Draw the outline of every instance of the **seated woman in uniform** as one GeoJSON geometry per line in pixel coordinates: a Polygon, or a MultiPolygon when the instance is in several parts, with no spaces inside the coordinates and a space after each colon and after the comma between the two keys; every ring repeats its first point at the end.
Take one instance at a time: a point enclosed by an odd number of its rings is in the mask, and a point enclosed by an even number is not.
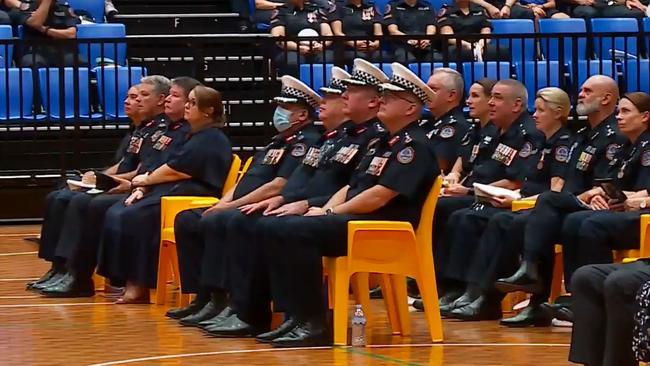
{"type": "MultiPolygon", "coordinates": [[[[421,0],[404,0],[400,1],[394,1],[388,4],[384,12],[384,22],[390,35],[435,35],[437,28],[436,15],[432,5],[421,0]]],[[[393,44],[395,61],[403,63],[428,62],[441,61],[442,57],[435,47],[439,42],[432,43],[431,39],[413,39],[405,41],[398,41],[393,44]]]]}
{"type": "MultiPolygon", "coordinates": [[[[628,264],[596,264],[580,267],[571,278],[573,321],[573,329],[569,361],[580,364],[612,366],[637,365],[633,352],[633,336],[634,314],[638,309],[634,303],[635,295],[644,283],[650,280],[650,266],[647,258],[628,264]]],[[[596,229],[581,241],[580,252],[577,257],[592,263],[611,263],[611,250],[629,245],[636,247],[639,242],[639,218],[641,214],[647,214],[650,201],[647,189],[627,198],[624,204],[624,212],[610,212],[600,213],[586,220],[580,227],[580,233],[587,229],[596,229]],[[584,225],[593,219],[600,221],[599,225],[584,225]],[[587,245],[587,240],[594,240],[593,247],[587,245]]],[[[643,93],[630,93],[619,102],[619,113],[617,117],[621,131],[625,133],[630,130],[641,131],[641,135],[635,141],[641,141],[642,149],[635,168],[641,170],[646,177],[646,182],[650,183],[647,173],[650,162],[650,150],[647,146],[650,120],[650,95],[643,93]]],[[[635,340],[647,339],[648,334],[637,336],[635,340]]]]}
{"type": "MultiPolygon", "coordinates": [[[[329,19],[334,36],[364,37],[379,36],[383,35],[381,20],[379,12],[372,3],[369,3],[364,0],[347,0],[347,1],[339,3],[335,11],[330,14],[329,19]]],[[[370,62],[381,62],[384,58],[381,51],[381,45],[379,40],[351,40],[345,42],[345,50],[344,52],[346,63],[351,69],[354,58],[361,58],[370,62]]]]}
{"type": "Polygon", "coordinates": [[[440,33],[444,35],[457,35],[458,37],[448,39],[449,45],[447,52],[443,53],[443,58],[451,60],[460,60],[464,61],[473,60],[481,61],[502,60],[508,60],[510,51],[507,46],[492,44],[489,38],[471,39],[462,37],[468,34],[483,34],[487,35],[491,34],[492,26],[489,20],[486,12],[483,8],[473,4],[468,0],[456,0],[453,5],[445,5],[441,11],[438,20],[438,25],[440,29],[440,33]]]}
{"type": "Polygon", "coordinates": [[[232,160],[230,143],[219,127],[223,124],[224,112],[221,94],[212,88],[197,86],[190,94],[185,108],[185,118],[191,126],[191,131],[182,149],[163,165],[149,174],[139,175],[132,180],[132,185],[136,187],[126,200],[111,206],[106,215],[98,259],[98,273],[106,277],[127,283],[125,294],[117,303],[139,303],[148,302],[148,288],[155,287],[158,258],[160,227],[160,197],[167,195],[188,195],[215,196],[221,194],[232,160]]]}
{"type": "MultiPolygon", "coordinates": [[[[271,36],[276,37],[296,37],[306,35],[310,37],[321,36],[333,36],[332,31],[327,18],[335,9],[333,3],[330,9],[319,8],[315,3],[304,0],[287,0],[287,4],[278,10],[274,10],[271,19],[271,36]]],[[[299,64],[333,62],[333,52],[326,49],[332,42],[312,41],[277,41],[279,51],[275,59],[282,72],[298,77],[299,73],[299,64]]]]}
{"type": "MultiPolygon", "coordinates": [[[[501,295],[493,295],[494,291],[490,291],[492,282],[488,281],[488,286],[484,287],[470,280],[468,275],[474,267],[472,259],[480,262],[491,259],[492,255],[482,253],[480,245],[482,236],[492,234],[485,230],[491,217],[501,212],[511,213],[512,199],[504,196],[496,196],[491,198],[489,203],[484,204],[478,203],[469,208],[454,212],[448,222],[449,232],[447,236],[451,245],[445,267],[438,270],[446,281],[468,284],[465,293],[447,305],[441,307],[441,312],[445,315],[467,320],[497,319],[501,317],[501,295]]],[[[567,162],[564,156],[568,153],[571,143],[570,133],[565,126],[570,112],[570,99],[566,92],[558,88],[543,88],[537,93],[535,103],[536,110],[533,116],[537,129],[543,133],[546,139],[543,149],[539,151],[526,151],[538,161],[527,174],[520,192],[521,196],[534,199],[541,193],[549,189],[557,191],[562,189],[567,162]]],[[[521,149],[520,154],[524,153],[526,149],[521,149]]]]}

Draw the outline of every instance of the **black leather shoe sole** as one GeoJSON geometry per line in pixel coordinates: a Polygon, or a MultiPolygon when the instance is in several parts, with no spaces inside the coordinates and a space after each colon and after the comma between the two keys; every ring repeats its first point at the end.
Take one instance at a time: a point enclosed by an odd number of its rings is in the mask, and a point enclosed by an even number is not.
{"type": "Polygon", "coordinates": [[[551,320],[547,319],[534,319],[508,322],[505,319],[500,322],[500,325],[512,328],[537,327],[549,327],[551,324],[551,320]]]}
{"type": "Polygon", "coordinates": [[[230,330],[220,330],[222,331],[210,330],[204,329],[206,335],[216,338],[247,338],[254,337],[259,334],[265,333],[269,331],[269,329],[260,329],[249,327],[244,329],[230,330]]]}

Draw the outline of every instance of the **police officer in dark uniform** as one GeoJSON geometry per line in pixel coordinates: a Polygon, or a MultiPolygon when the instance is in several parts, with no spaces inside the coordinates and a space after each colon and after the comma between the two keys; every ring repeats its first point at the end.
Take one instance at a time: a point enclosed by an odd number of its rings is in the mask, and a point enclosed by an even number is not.
{"type": "Polygon", "coordinates": [[[458,60],[460,55],[460,60],[477,60],[481,61],[502,60],[509,60],[509,51],[507,46],[490,43],[490,39],[470,39],[466,38],[466,34],[490,34],[492,29],[487,13],[483,8],[473,4],[468,0],[456,0],[454,5],[445,5],[438,15],[438,26],[440,29],[440,34],[455,35],[459,37],[448,39],[449,47],[443,56],[452,60],[458,60]]]}
{"type": "MultiPolygon", "coordinates": [[[[96,229],[102,226],[105,212],[112,204],[122,201],[128,196],[124,194],[111,194],[106,197],[86,195],[80,195],[72,200],[65,214],[65,223],[57,247],[56,253],[57,257],[66,258],[67,276],[54,286],[47,287],[41,293],[47,296],[66,297],[90,296],[93,292],[92,275],[95,269],[100,230],[96,229]],[[99,212],[99,207],[103,207],[104,211],[99,212]],[[92,205],[93,211],[89,210],[92,205]]],[[[141,156],[140,163],[136,175],[142,174],[153,171],[170,160],[172,156],[181,149],[190,130],[190,126],[184,119],[185,104],[188,99],[189,92],[200,84],[197,80],[187,77],[180,77],[172,80],[169,94],[165,100],[165,115],[157,124],[149,122],[150,136],[142,136],[142,143],[138,138],[132,139],[131,148],[132,153],[141,156]]]]}
{"type": "MultiPolygon", "coordinates": [[[[518,81],[507,79],[498,82],[493,89],[490,104],[491,110],[490,115],[492,122],[500,131],[496,137],[485,135],[479,146],[472,170],[462,182],[454,184],[444,189],[443,194],[437,204],[434,223],[434,247],[437,272],[443,273],[449,257],[449,243],[445,235],[445,228],[452,213],[460,209],[469,207],[474,201],[473,190],[473,183],[489,184],[511,189],[519,189],[526,174],[537,161],[529,158],[533,152],[541,148],[544,138],[536,128],[527,110],[527,93],[524,86],[518,81]]],[[[446,293],[440,300],[441,307],[459,297],[458,284],[438,282],[446,293]]]]}
{"type": "MultiPolygon", "coordinates": [[[[566,92],[558,88],[546,88],[539,91],[536,96],[536,111],[534,115],[539,130],[544,133],[546,140],[542,149],[531,153],[531,158],[537,161],[536,166],[530,166],[531,170],[527,172],[520,191],[521,197],[534,197],[550,189],[559,191],[563,183],[571,141],[570,133],[565,126],[570,110],[570,100],[566,92]]],[[[491,217],[503,211],[510,213],[512,198],[495,197],[486,202],[476,202],[469,208],[457,211],[451,216],[447,226],[449,231],[447,235],[450,245],[450,256],[443,276],[447,279],[467,283],[467,272],[476,256],[481,238],[491,217]]],[[[463,295],[440,311],[445,315],[466,320],[497,319],[501,317],[501,296],[495,295],[491,288],[486,291],[471,283],[463,295]]]]}
{"type": "MultiPolygon", "coordinates": [[[[278,10],[274,10],[271,20],[271,36],[276,37],[296,37],[309,30],[323,36],[333,36],[328,20],[329,14],[335,11],[336,7],[333,3],[328,10],[319,7],[314,3],[303,0],[288,0],[286,5],[278,10]]],[[[333,62],[333,52],[327,49],[331,42],[307,41],[284,41],[279,43],[280,50],[275,59],[281,70],[285,73],[298,76],[299,72],[299,65],[303,63],[316,63],[333,62]]]]}
{"type": "Polygon", "coordinates": [[[305,346],[331,344],[324,325],[324,302],[322,288],[322,256],[339,256],[347,254],[347,227],[349,221],[361,219],[379,219],[407,221],[417,227],[422,206],[439,172],[432,144],[417,122],[425,105],[433,93],[420,79],[404,66],[394,62],[391,83],[383,84],[384,94],[378,117],[390,132],[390,136],[377,142],[371,146],[354,172],[349,184],[339,191],[322,207],[312,207],[306,215],[287,218],[282,230],[270,227],[264,227],[265,236],[269,239],[268,253],[271,259],[271,271],[279,271],[284,274],[277,285],[284,287],[284,293],[290,295],[285,310],[289,317],[296,320],[296,326],[280,333],[270,344],[277,347],[305,346]]]}
{"type": "MultiPolygon", "coordinates": [[[[167,195],[183,195],[214,196],[221,192],[232,162],[232,152],[230,142],[220,128],[223,124],[223,104],[220,92],[204,86],[197,86],[189,94],[184,117],[191,126],[191,130],[184,144],[167,162],[152,172],[136,176],[131,182],[135,188],[127,199],[114,205],[107,211],[98,258],[98,272],[106,277],[126,281],[126,292],[116,303],[120,304],[148,302],[149,288],[155,287],[160,239],[160,197],[167,195]]],[[[158,144],[166,144],[171,140],[158,140],[158,144]]]]}
{"type": "Polygon", "coordinates": [[[567,11],[571,12],[572,17],[585,19],[588,31],[591,31],[591,18],[636,18],[640,20],[645,17],[644,6],[650,5],[647,0],[625,0],[621,1],[609,0],[595,0],[587,1],[567,0],[565,6],[567,11]]]}
{"type": "Polygon", "coordinates": [[[433,140],[436,150],[436,155],[443,174],[449,173],[458,155],[462,139],[466,134],[470,125],[465,118],[461,106],[464,85],[462,76],[457,71],[447,68],[437,68],[426,83],[435,93],[428,107],[433,118],[426,123],[421,122],[422,127],[429,130],[428,136],[433,140]]]}
{"type": "MultiPolygon", "coordinates": [[[[159,125],[164,125],[162,121],[164,109],[163,102],[169,91],[169,79],[159,76],[150,76],[142,80],[134,101],[128,96],[129,108],[138,111],[136,117],[148,122],[141,122],[130,136],[127,144],[122,144],[126,150],[115,172],[110,169],[106,172],[113,175],[115,179],[130,179],[134,176],[141,161],[146,160],[151,150],[147,148],[148,143],[143,143],[147,137],[155,132],[159,125]],[[136,105],[130,106],[131,101],[136,105]]],[[[66,225],[65,217],[62,213],[67,211],[73,199],[84,200],[89,198],[86,193],[65,189],[52,192],[46,200],[45,220],[41,230],[41,244],[39,250],[39,257],[53,263],[53,268],[33,284],[27,286],[39,291],[56,283],[62,279],[66,273],[64,258],[58,258],[56,254],[64,228],[78,223],[74,220],[66,225]]],[[[99,195],[114,203],[121,198],[116,195],[99,195]]],[[[123,193],[127,190],[119,187],[110,193],[123,193]]],[[[88,181],[93,183],[93,178],[88,181]]],[[[96,225],[91,228],[96,229],[96,225]]]]}
{"type": "Polygon", "coordinates": [[[530,211],[525,225],[523,241],[523,260],[518,270],[510,277],[497,280],[495,286],[502,292],[520,290],[535,294],[528,309],[514,318],[503,320],[501,324],[516,326],[532,324],[548,324],[550,321],[539,306],[548,296],[551,281],[554,256],[554,244],[560,241],[562,224],[569,213],[590,210],[590,204],[595,206],[599,203],[594,190],[590,189],[598,178],[607,178],[611,167],[610,163],[615,157],[620,146],[626,140],[618,131],[614,114],[618,97],[618,87],[615,81],[607,76],[597,75],[589,78],[582,86],[576,111],[580,114],[587,115],[589,127],[585,127],[578,132],[569,154],[570,158],[566,178],[561,192],[546,192],[539,196],[534,209],[530,211]]]}
{"type": "Polygon", "coordinates": [[[293,172],[308,152],[319,141],[321,134],[317,127],[313,125],[315,110],[321,99],[312,89],[293,77],[286,75],[282,77],[283,86],[279,97],[273,98],[278,105],[273,117],[273,124],[279,132],[266,147],[255,155],[250,167],[234,188],[224,194],[217,204],[207,209],[186,210],[177,215],[175,222],[176,243],[183,291],[198,293],[195,301],[188,307],[170,310],[166,315],[181,320],[181,324],[195,326],[202,321],[214,318],[226,308],[226,291],[229,287],[230,279],[228,275],[230,263],[228,253],[218,253],[222,249],[227,248],[220,245],[224,240],[223,236],[233,216],[243,215],[238,207],[264,200],[280,193],[293,172]],[[204,256],[218,260],[201,267],[201,260],[204,256]],[[201,283],[200,278],[210,279],[210,282],[201,283]]]}
{"type": "MultiPolygon", "coordinates": [[[[384,13],[384,22],[388,30],[390,35],[435,35],[437,30],[436,14],[432,5],[423,0],[401,0],[397,1],[392,1],[387,4],[384,13]]],[[[430,39],[416,39],[403,42],[394,42],[394,59],[402,63],[429,62],[442,61],[442,56],[436,49],[438,45],[430,39]]]]}
{"type": "MultiPolygon", "coordinates": [[[[21,3],[19,0],[8,0],[10,1],[4,0],[6,1],[0,1],[0,25],[11,25],[11,19],[8,13],[11,9],[12,8],[19,7],[21,3]]],[[[9,60],[9,63],[11,63],[11,60],[9,60]]]]}
{"type": "MultiPolygon", "coordinates": [[[[266,246],[265,237],[258,227],[274,227],[282,232],[287,216],[307,214],[309,207],[322,206],[341,188],[347,184],[353,171],[366,153],[367,146],[378,141],[385,134],[385,130],[375,116],[379,107],[378,85],[389,80],[380,70],[364,60],[356,59],[353,75],[342,80],[348,86],[343,98],[345,114],[351,119],[344,134],[334,142],[333,146],[326,155],[320,155],[322,159],[315,171],[306,178],[301,172],[306,169],[307,159],[303,160],[303,164],[291,176],[281,195],[281,200],[286,204],[272,211],[268,208],[278,207],[278,203],[261,202],[259,207],[243,207],[242,210],[249,216],[241,216],[231,221],[226,240],[233,247],[233,251],[230,296],[235,312],[231,316],[205,328],[208,333],[215,336],[236,336],[257,335],[259,331],[268,329],[271,318],[270,306],[271,294],[270,284],[276,276],[268,271],[268,259],[263,254],[266,246]],[[254,210],[265,208],[265,216],[252,215],[254,210]],[[365,95],[365,103],[360,99],[365,95]]],[[[284,307],[287,294],[276,294],[273,305],[276,310],[284,307]]],[[[258,335],[257,339],[269,342],[277,337],[277,331],[258,335]]],[[[215,261],[205,256],[204,262],[215,261]]],[[[284,328],[293,324],[289,322],[284,328]]]]}
{"type": "MultiPolygon", "coordinates": [[[[379,12],[376,8],[373,3],[369,3],[364,0],[347,0],[337,6],[336,10],[330,14],[329,19],[334,36],[364,37],[383,36],[381,18],[379,12]]],[[[378,63],[384,61],[386,54],[382,55],[381,44],[379,40],[369,40],[351,40],[345,42],[345,48],[344,52],[346,64],[351,65],[354,59],[358,57],[369,61],[378,63]]]]}

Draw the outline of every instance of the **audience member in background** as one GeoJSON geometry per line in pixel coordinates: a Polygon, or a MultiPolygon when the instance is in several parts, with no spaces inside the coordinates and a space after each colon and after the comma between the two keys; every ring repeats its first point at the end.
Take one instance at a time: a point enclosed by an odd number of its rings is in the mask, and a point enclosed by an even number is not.
{"type": "MultiPolygon", "coordinates": [[[[437,30],[436,14],[434,8],[428,3],[421,0],[403,0],[399,1],[394,1],[387,4],[384,13],[384,23],[387,27],[389,34],[394,35],[435,35],[437,30]]],[[[396,62],[407,63],[441,61],[442,57],[436,48],[439,47],[438,42],[433,42],[429,39],[415,39],[404,42],[394,42],[394,57],[396,62]]]]}
{"type": "Polygon", "coordinates": [[[112,0],[105,0],[104,12],[106,17],[109,22],[114,19],[115,15],[117,15],[118,11],[114,4],[112,0]]]}
{"type": "MultiPolygon", "coordinates": [[[[271,36],[276,37],[297,37],[306,34],[311,37],[319,35],[324,36],[333,36],[327,17],[337,8],[332,4],[329,9],[325,10],[305,0],[288,0],[285,6],[273,11],[271,22],[271,36]]],[[[279,41],[277,44],[279,48],[276,58],[276,62],[284,73],[295,76],[299,75],[299,65],[303,63],[316,63],[333,62],[333,52],[327,49],[331,42],[317,41],[279,41]]]]}
{"type": "Polygon", "coordinates": [[[565,0],[564,6],[568,8],[566,12],[570,11],[572,17],[585,19],[588,31],[591,27],[591,18],[634,18],[641,19],[645,17],[646,10],[650,1],[646,0],[565,0]]]}
{"type": "Polygon", "coordinates": [[[0,0],[0,25],[11,25],[11,19],[8,12],[14,8],[19,8],[21,4],[21,0],[0,0]]]}
{"type": "MultiPolygon", "coordinates": [[[[381,20],[379,12],[372,3],[369,3],[364,0],[348,0],[343,3],[339,3],[335,11],[329,14],[329,19],[334,36],[362,37],[381,36],[383,35],[381,20]]],[[[381,44],[379,40],[351,40],[345,42],[345,61],[348,66],[352,66],[353,60],[358,57],[366,60],[370,62],[380,62],[385,58],[386,54],[381,52],[381,44]]]]}
{"type": "Polygon", "coordinates": [[[256,23],[269,24],[274,10],[279,10],[280,7],[284,6],[286,0],[255,0],[255,12],[253,16],[253,22],[256,23]]]}
{"type": "Polygon", "coordinates": [[[163,195],[186,195],[215,196],[222,193],[224,183],[231,165],[232,153],[230,142],[220,129],[224,122],[224,111],[221,94],[212,88],[197,86],[192,91],[186,104],[184,117],[190,125],[191,131],[187,140],[180,150],[164,164],[152,172],[136,176],[132,181],[133,189],[131,195],[124,201],[111,206],[106,214],[99,253],[98,272],[108,278],[126,281],[125,295],[118,300],[117,304],[139,303],[148,302],[149,288],[155,288],[160,238],[160,200],[163,195]]]}
{"type": "Polygon", "coordinates": [[[477,5],[470,3],[470,0],[456,0],[453,5],[445,5],[441,11],[438,20],[438,26],[440,29],[440,34],[457,35],[458,37],[448,39],[449,44],[448,53],[443,55],[451,60],[464,60],[490,61],[491,60],[508,60],[510,55],[508,47],[504,45],[498,45],[491,43],[490,38],[482,38],[478,40],[464,40],[463,36],[469,34],[491,34],[492,27],[485,9],[477,5]]]}
{"type": "Polygon", "coordinates": [[[451,68],[436,68],[426,84],[435,92],[428,105],[432,118],[425,124],[421,123],[422,127],[428,130],[428,136],[433,142],[439,166],[444,174],[449,173],[458,156],[458,151],[461,145],[461,141],[469,129],[469,124],[465,118],[462,109],[463,92],[464,84],[461,74],[451,68]]]}
{"type": "Polygon", "coordinates": [[[239,14],[238,29],[240,33],[247,33],[250,29],[251,24],[250,13],[250,5],[248,0],[229,0],[230,6],[230,10],[234,13],[239,14]]]}
{"type": "Polygon", "coordinates": [[[555,0],[498,0],[494,1],[480,0],[470,0],[475,4],[484,7],[492,19],[526,19],[537,20],[545,18],[568,18],[568,15],[557,10],[555,0]]]}

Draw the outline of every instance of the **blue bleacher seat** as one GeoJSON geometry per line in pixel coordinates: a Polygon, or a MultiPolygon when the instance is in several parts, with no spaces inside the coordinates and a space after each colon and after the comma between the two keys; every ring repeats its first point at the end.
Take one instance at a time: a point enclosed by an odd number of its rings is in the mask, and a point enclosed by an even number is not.
{"type": "Polygon", "coordinates": [[[374,2],[375,6],[383,17],[384,14],[384,11],[387,4],[393,1],[394,0],[375,0],[374,2]]]}
{"type": "Polygon", "coordinates": [[[643,28],[645,35],[645,42],[646,52],[648,53],[648,57],[650,57],[650,18],[648,17],[647,17],[643,19],[643,28]]]}
{"type": "Polygon", "coordinates": [[[128,89],[133,85],[139,83],[141,78],[146,75],[146,70],[141,67],[98,67],[93,70],[97,76],[97,81],[100,103],[107,116],[113,118],[117,117],[122,118],[126,118],[123,102],[127,95],[128,89]]]}
{"type": "Polygon", "coordinates": [[[90,113],[89,91],[90,87],[89,80],[89,69],[84,67],[78,68],[77,77],[77,83],[75,84],[75,73],[74,69],[70,67],[63,68],[64,94],[64,110],[61,114],[60,105],[60,97],[62,96],[60,92],[60,68],[55,68],[39,69],[39,85],[42,105],[46,113],[53,119],[58,119],[62,117],[68,119],[75,117],[75,110],[78,110],[78,116],[81,118],[88,118],[90,113]],[[75,108],[75,93],[78,93],[78,108],[75,108]]]}
{"type": "Polygon", "coordinates": [[[331,78],[331,70],[334,65],[332,64],[301,64],[300,67],[300,80],[310,87],[314,90],[318,92],[318,89],[328,84],[328,83],[331,78]]]}
{"type": "Polygon", "coordinates": [[[577,75],[575,75],[573,68],[574,68],[573,63],[568,63],[568,68],[570,79],[575,87],[580,88],[580,87],[588,77],[599,74],[610,76],[616,80],[618,79],[617,66],[616,62],[610,60],[579,60],[577,63],[577,75]]]}
{"type": "Polygon", "coordinates": [[[96,23],[104,23],[104,18],[105,0],[69,0],[68,2],[73,10],[85,10],[92,15],[95,19],[96,23]]]}
{"type": "Polygon", "coordinates": [[[392,75],[392,70],[391,63],[389,62],[385,62],[380,65],[379,63],[373,63],[374,66],[381,69],[384,73],[386,75],[390,78],[392,75]]]}
{"type": "Polygon", "coordinates": [[[637,37],[612,37],[612,34],[617,33],[633,32],[635,33],[639,32],[637,19],[633,18],[599,18],[595,19],[591,19],[592,27],[592,34],[594,46],[594,50],[598,58],[603,59],[612,59],[613,57],[610,50],[614,49],[622,51],[632,55],[637,56],[637,37]]]}
{"type": "Polygon", "coordinates": [[[408,65],[409,69],[416,74],[423,80],[426,82],[429,78],[434,70],[442,67],[446,67],[456,70],[458,65],[455,63],[450,63],[446,66],[441,62],[437,62],[432,64],[430,63],[412,63],[408,65]]]}
{"type": "Polygon", "coordinates": [[[33,77],[31,69],[7,68],[9,69],[0,69],[0,120],[14,119],[18,119],[22,117],[32,118],[33,98],[33,77]]]}
{"type": "Polygon", "coordinates": [[[562,78],[561,70],[559,61],[526,61],[524,62],[515,63],[515,68],[518,81],[519,80],[525,85],[528,92],[529,100],[529,110],[534,110],[534,96],[539,89],[551,86],[560,87],[562,78]]]}
{"type": "Polygon", "coordinates": [[[584,19],[539,19],[539,32],[543,34],[559,34],[552,38],[542,39],[541,42],[542,51],[547,60],[559,60],[565,63],[576,60],[586,60],[586,38],[582,37],[576,38],[558,36],[561,34],[586,33],[586,25],[584,19]],[[560,50],[561,45],[562,40],[563,56],[560,50]],[[574,46],[574,39],[577,41],[574,46]]]}
{"type": "Polygon", "coordinates": [[[451,0],[430,0],[429,3],[438,11],[445,5],[453,5],[455,1],[451,0]]]}
{"type": "MultiPolygon", "coordinates": [[[[535,40],[532,38],[528,39],[514,38],[498,40],[499,47],[508,47],[512,56],[511,58],[513,62],[524,61],[531,61],[535,59],[535,40]]],[[[535,30],[533,21],[528,19],[506,19],[502,20],[492,20],[493,30],[493,34],[534,34],[535,30]]],[[[496,44],[497,40],[492,41],[496,44]]]]}
{"type": "MultiPolygon", "coordinates": [[[[0,68],[6,68],[11,67],[12,63],[13,51],[13,46],[8,44],[2,44],[0,47],[0,68]]],[[[7,40],[12,39],[13,36],[12,31],[12,27],[9,25],[0,25],[0,40],[7,40]]]]}
{"type": "Polygon", "coordinates": [[[497,80],[511,78],[511,64],[508,62],[501,62],[491,61],[489,62],[465,62],[462,66],[462,72],[465,84],[465,92],[467,93],[474,82],[483,78],[491,78],[497,80]]]}
{"type": "Polygon", "coordinates": [[[642,92],[650,93],[650,60],[646,59],[639,59],[637,60],[627,60],[625,67],[625,73],[627,89],[627,92],[644,91],[642,92]]]}
{"type": "MultiPolygon", "coordinates": [[[[107,43],[79,43],[79,50],[80,54],[87,57],[89,65],[93,67],[97,66],[97,58],[111,59],[120,65],[126,65],[126,43],[109,42],[107,43]]],[[[126,32],[124,24],[81,24],[77,26],[77,39],[126,38],[126,32]]]]}

